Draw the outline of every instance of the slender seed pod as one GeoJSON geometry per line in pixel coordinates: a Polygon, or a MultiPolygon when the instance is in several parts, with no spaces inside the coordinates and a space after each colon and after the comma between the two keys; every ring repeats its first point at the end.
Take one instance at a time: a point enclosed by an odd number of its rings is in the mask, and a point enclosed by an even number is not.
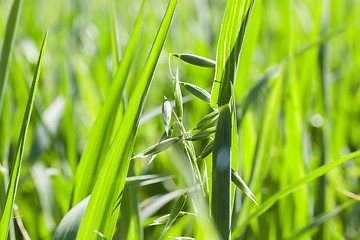
{"type": "Polygon", "coordinates": [[[175,107],[175,111],[179,120],[181,121],[182,120],[183,112],[183,108],[182,95],[179,82],[179,76],[178,69],[177,67],[176,74],[174,81],[174,89],[175,107]]]}
{"type": "Polygon", "coordinates": [[[167,98],[165,96],[164,99],[162,106],[162,115],[165,128],[165,130],[168,137],[169,135],[169,127],[171,119],[171,104],[167,98]]]}
{"type": "Polygon", "coordinates": [[[212,111],[212,112],[202,118],[193,129],[194,130],[199,130],[207,128],[210,125],[216,120],[218,119],[219,113],[216,111],[212,111]]]}
{"type": "Polygon", "coordinates": [[[182,54],[175,53],[173,54],[171,54],[171,55],[180,59],[183,61],[188,63],[194,65],[202,67],[211,68],[215,68],[216,64],[217,63],[213,60],[199,56],[191,54],[187,54],[181,53],[182,54]]]}
{"type": "Polygon", "coordinates": [[[195,85],[188,83],[184,82],[180,82],[180,84],[184,86],[187,91],[188,91],[195,96],[204,101],[208,103],[210,103],[210,101],[211,95],[205,90],[195,85]]]}
{"type": "Polygon", "coordinates": [[[214,140],[212,139],[205,147],[200,154],[199,159],[204,159],[206,157],[212,152],[213,148],[214,140]]]}
{"type": "Polygon", "coordinates": [[[199,132],[192,136],[193,137],[186,138],[186,140],[193,141],[197,141],[201,140],[206,139],[215,134],[216,128],[216,126],[212,127],[211,127],[203,130],[199,132]]]}
{"type": "MultiPolygon", "coordinates": [[[[174,127],[174,125],[171,125],[167,134],[166,131],[161,135],[157,142],[157,144],[158,144],[163,141],[170,138],[172,135],[174,127]]],[[[155,154],[151,156],[149,162],[148,161],[147,165],[151,164],[153,160],[154,160],[157,155],[158,154],[155,154]]]]}

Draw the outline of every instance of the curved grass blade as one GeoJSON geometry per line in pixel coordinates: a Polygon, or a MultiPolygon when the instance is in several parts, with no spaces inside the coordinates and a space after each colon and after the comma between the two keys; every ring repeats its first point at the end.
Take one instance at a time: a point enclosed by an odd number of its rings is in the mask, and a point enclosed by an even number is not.
{"type": "Polygon", "coordinates": [[[178,58],[187,63],[197,66],[209,68],[215,68],[216,64],[217,63],[213,60],[199,56],[191,54],[186,54],[182,53],[178,54],[179,53],[174,53],[170,55],[178,58]]]}
{"type": "Polygon", "coordinates": [[[4,41],[2,46],[0,62],[0,115],[1,115],[5,90],[7,83],[8,77],[15,40],[19,18],[21,12],[23,0],[14,0],[7,21],[5,31],[4,41]]]}
{"type": "Polygon", "coordinates": [[[234,184],[242,191],[257,205],[258,205],[255,199],[256,198],[254,194],[252,193],[250,189],[239,175],[237,172],[232,169],[231,170],[231,179],[234,184]]]}
{"type": "Polygon", "coordinates": [[[282,65],[276,65],[271,68],[271,70],[262,77],[255,86],[250,89],[248,93],[244,97],[241,102],[240,111],[238,112],[239,124],[240,125],[247,111],[250,107],[255,101],[264,88],[269,85],[269,81],[271,81],[271,77],[275,75],[275,76],[279,74],[279,72],[281,69],[282,65]]]}
{"type": "MultiPolygon", "coordinates": [[[[278,117],[280,110],[282,91],[283,77],[282,72],[273,80],[273,84],[272,89],[268,97],[264,112],[260,130],[257,141],[255,151],[253,156],[253,160],[254,164],[252,170],[251,179],[249,184],[249,188],[256,194],[258,193],[262,185],[262,182],[267,173],[268,169],[266,166],[268,166],[270,149],[278,117]]],[[[238,217],[239,221],[247,217],[251,208],[251,201],[249,198],[245,198],[240,212],[238,217]]]]}
{"type": "Polygon", "coordinates": [[[204,148],[200,154],[197,160],[197,161],[201,159],[203,159],[209,155],[213,150],[213,148],[214,140],[212,139],[204,148]]]}
{"type": "MultiPolygon", "coordinates": [[[[231,104],[231,127],[232,125],[231,132],[231,163],[231,180],[233,180],[233,173],[232,169],[234,169],[238,170],[239,168],[240,163],[239,152],[240,151],[239,144],[239,139],[237,125],[237,116],[235,98],[233,84],[232,86],[232,96],[230,104],[231,104]]],[[[231,200],[230,202],[232,218],[237,214],[236,207],[235,197],[236,191],[236,185],[231,185],[231,200]]]]}
{"type": "Polygon", "coordinates": [[[351,206],[357,202],[359,202],[354,199],[350,199],[342,204],[331,211],[327,213],[322,214],[318,216],[306,226],[293,234],[289,237],[285,239],[290,240],[306,237],[304,236],[311,237],[307,235],[313,230],[313,229],[318,227],[328,220],[332,218],[342,212],[346,208],[351,206]]]}
{"type": "Polygon", "coordinates": [[[110,15],[109,13],[110,19],[110,25],[111,29],[110,33],[111,35],[110,41],[111,39],[112,59],[112,66],[113,74],[117,73],[118,66],[121,58],[121,54],[119,36],[119,30],[117,14],[115,1],[111,1],[110,6],[110,15]]]}
{"type": "Polygon", "coordinates": [[[121,97],[125,86],[132,62],[136,52],[141,28],[146,0],[144,0],[141,7],[135,26],[128,45],[110,88],[110,91],[99,113],[91,130],[88,141],[82,155],[78,166],[76,170],[75,178],[75,182],[72,202],[72,206],[76,205],[76,204],[90,194],[92,190],[104,160],[109,147],[117,113],[117,111],[121,101],[121,97]]]}
{"type": "Polygon", "coordinates": [[[252,213],[242,222],[240,218],[241,223],[235,230],[233,233],[233,239],[239,236],[242,228],[248,224],[252,220],[259,217],[264,213],[278,201],[283,198],[295,191],[304,185],[325,174],[336,167],[349,160],[360,156],[360,150],[352,153],[338,159],[334,161],[316,169],[309,173],[305,176],[299,179],[278,192],[268,199],[263,203],[252,213]]]}
{"type": "Polygon", "coordinates": [[[88,196],[67,212],[67,213],[63,218],[59,224],[56,230],[52,239],[53,240],[75,240],[85,211],[87,205],[90,198],[90,196],[88,196]]]}
{"type": "MultiPolygon", "coordinates": [[[[166,131],[161,135],[157,142],[157,144],[171,137],[173,132],[174,125],[171,125],[169,129],[169,131],[167,134],[166,131]]],[[[148,161],[147,165],[151,164],[154,159],[156,158],[157,154],[155,154],[151,156],[149,162],[148,161]]],[[[141,120],[140,118],[140,122],[141,124],[141,120]]]]}
{"type": "Polygon", "coordinates": [[[27,131],[30,120],[31,115],[34,104],[36,89],[38,84],[43,54],[45,49],[48,31],[46,31],[43,41],[35,71],[30,91],[26,108],[20,133],[18,140],[16,151],[14,155],[13,165],[11,169],[10,180],[7,190],[5,207],[3,211],[0,223],[0,239],[6,239],[7,235],[14,202],[18,185],[19,180],[23,154],[26,136],[27,131]]]}
{"type": "Polygon", "coordinates": [[[230,228],[231,230],[231,189],[230,185],[231,153],[231,130],[232,125],[231,114],[229,105],[225,105],[220,111],[213,148],[212,178],[211,212],[212,217],[219,233],[223,239],[229,239],[231,235],[230,228]]]}
{"type": "Polygon", "coordinates": [[[129,168],[130,158],[133,148],[141,114],[159,57],[166,39],[177,3],[177,0],[171,0],[169,4],[162,22],[143,70],[137,85],[132,95],[129,103],[118,131],[106,157],[105,161],[95,185],[80,228],[77,239],[86,239],[90,240],[98,238],[94,231],[102,232],[106,238],[112,238],[118,216],[119,208],[119,201],[121,201],[121,194],[123,190],[126,176],[129,168]]]}
{"type": "Polygon", "coordinates": [[[220,35],[217,47],[217,53],[215,77],[212,88],[211,95],[211,107],[217,108],[229,103],[231,95],[231,82],[235,85],[235,79],[238,63],[245,34],[251,11],[255,0],[246,0],[244,1],[237,0],[233,1],[228,1],[222,23],[220,35]]]}
{"type": "MultiPolygon", "coordinates": [[[[166,214],[166,215],[160,217],[154,220],[153,223],[149,224],[149,226],[154,226],[159,225],[166,224],[167,220],[168,221],[170,214],[166,214]]],[[[192,215],[194,216],[195,214],[187,212],[182,211],[181,210],[177,216],[177,220],[178,219],[184,216],[188,215],[192,215]]]]}
{"type": "Polygon", "coordinates": [[[149,157],[153,155],[157,154],[169,148],[175,144],[180,140],[182,136],[178,137],[176,137],[168,139],[165,140],[152,146],[140,153],[133,157],[132,158],[132,159],[137,158],[144,158],[149,157]]]}
{"type": "Polygon", "coordinates": [[[360,201],[360,195],[358,195],[352,192],[350,192],[344,189],[337,187],[337,191],[338,191],[349,197],[354,199],[358,201],[360,201]]]}
{"type": "Polygon", "coordinates": [[[159,239],[161,239],[168,230],[170,227],[174,222],[177,218],[180,212],[185,204],[187,197],[187,193],[184,194],[180,196],[180,197],[172,208],[170,212],[169,216],[164,229],[159,239]]]}
{"type": "Polygon", "coordinates": [[[152,175],[143,175],[137,176],[127,177],[125,181],[125,187],[130,187],[145,186],[161,182],[168,180],[171,180],[173,177],[170,175],[159,174],[156,174],[152,175]]]}
{"type": "MultiPolygon", "coordinates": [[[[121,215],[122,239],[127,240],[144,240],[144,231],[143,226],[141,222],[139,202],[139,196],[138,198],[139,189],[137,185],[130,187],[126,183],[124,190],[124,194],[122,199],[122,203],[120,207],[121,215]]],[[[135,162],[133,160],[130,164],[128,174],[130,176],[135,176],[134,167],[135,162]]]]}

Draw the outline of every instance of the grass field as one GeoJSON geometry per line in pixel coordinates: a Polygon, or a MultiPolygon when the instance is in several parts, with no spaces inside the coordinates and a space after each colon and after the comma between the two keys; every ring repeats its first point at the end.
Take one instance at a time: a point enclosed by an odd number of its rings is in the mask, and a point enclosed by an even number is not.
{"type": "Polygon", "coordinates": [[[153,0],[87,1],[3,0],[0,6],[0,240],[31,239],[109,239],[139,240],[166,239],[315,239],[360,239],[360,27],[360,0],[277,0],[273,1],[255,0],[153,0]]]}

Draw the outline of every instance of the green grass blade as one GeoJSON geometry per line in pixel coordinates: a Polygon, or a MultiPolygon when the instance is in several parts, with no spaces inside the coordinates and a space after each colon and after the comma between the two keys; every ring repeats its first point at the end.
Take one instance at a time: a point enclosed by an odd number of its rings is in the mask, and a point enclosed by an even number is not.
{"type": "Polygon", "coordinates": [[[97,177],[99,173],[109,147],[116,117],[117,110],[120,104],[121,98],[135,53],[137,48],[143,17],[143,13],[146,1],[144,0],[141,7],[132,35],[116,74],[107,97],[97,117],[90,133],[88,141],[80,160],[79,165],[76,171],[72,207],[91,193],[97,177]]]}
{"type": "Polygon", "coordinates": [[[14,0],[10,12],[6,25],[4,40],[2,47],[0,63],[0,115],[2,111],[2,109],[4,96],[7,83],[8,77],[14,45],[17,29],[18,24],[23,2],[22,0],[14,0]]]}
{"type": "Polygon", "coordinates": [[[216,126],[212,127],[210,127],[200,131],[191,137],[185,138],[185,140],[193,141],[197,141],[202,140],[209,138],[215,134],[216,130],[216,126]]]}
{"type": "MultiPolygon", "coordinates": [[[[143,232],[144,232],[142,222],[141,224],[140,210],[138,194],[139,194],[139,190],[138,186],[134,185],[130,188],[128,184],[126,184],[122,201],[121,210],[122,230],[123,228],[122,235],[122,239],[135,240],[140,240],[144,239],[143,232]]],[[[135,162],[133,161],[130,163],[128,175],[131,176],[135,176],[134,169],[135,162]]]]}
{"type": "Polygon", "coordinates": [[[289,185],[272,196],[263,203],[253,212],[245,219],[241,223],[236,229],[233,233],[233,238],[236,239],[239,235],[241,233],[241,229],[245,226],[252,220],[259,217],[275,204],[276,202],[290,194],[298,189],[304,185],[318,178],[338,166],[349,160],[360,156],[360,150],[352,153],[338,159],[334,161],[316,169],[309,173],[305,176],[299,179],[293,183],[289,185]]]}
{"type": "Polygon", "coordinates": [[[95,185],[80,228],[77,239],[97,239],[97,234],[93,231],[98,231],[104,234],[105,237],[111,239],[114,231],[118,213],[119,199],[121,202],[121,193],[123,189],[126,176],[129,168],[130,158],[133,148],[141,114],[159,57],[166,39],[177,3],[177,0],[171,0],[169,4],[145,65],[137,85],[133,93],[118,131],[106,157],[105,161],[95,185]]]}
{"type": "Polygon", "coordinates": [[[142,152],[133,157],[132,158],[132,159],[137,158],[144,158],[152,156],[166,150],[167,149],[175,144],[180,140],[181,136],[180,137],[176,137],[167,139],[156,144],[148,148],[142,152]]]}
{"type": "Polygon", "coordinates": [[[161,239],[168,230],[173,223],[174,223],[178,216],[180,212],[184,206],[186,202],[187,197],[187,192],[180,196],[180,197],[176,202],[174,206],[173,206],[171,210],[167,221],[164,229],[159,239],[161,239]]]}
{"type": "MultiPolygon", "coordinates": [[[[231,122],[232,126],[231,133],[231,179],[233,182],[233,169],[234,169],[238,170],[239,168],[240,163],[239,152],[239,139],[237,125],[237,115],[235,99],[234,92],[232,88],[232,96],[233,94],[231,101],[231,122]]],[[[232,215],[234,214],[235,204],[236,185],[231,185],[231,211],[232,215]]]]}
{"type": "Polygon", "coordinates": [[[68,211],[59,224],[53,236],[52,240],[75,240],[77,236],[78,231],[87,205],[89,200],[90,196],[84,199],[71,209],[68,211]]]}
{"type": "Polygon", "coordinates": [[[231,1],[228,1],[222,24],[217,50],[216,71],[211,93],[211,107],[216,108],[228,103],[230,101],[231,93],[231,82],[235,85],[235,77],[238,64],[239,56],[241,52],[242,45],[245,35],[246,29],[254,1],[247,0],[243,1],[239,0],[235,0],[231,1]],[[246,13],[244,18],[242,15],[246,13]]]}
{"type": "MultiPolygon", "coordinates": [[[[269,155],[273,137],[280,109],[282,91],[283,77],[281,72],[274,80],[274,82],[266,104],[259,134],[253,159],[254,163],[250,182],[249,187],[253,192],[253,193],[257,195],[261,189],[262,183],[268,171],[269,155]]],[[[252,204],[250,198],[245,198],[239,217],[239,221],[248,215],[252,204]]]]}
{"type": "Polygon", "coordinates": [[[251,88],[247,94],[245,94],[241,102],[240,109],[237,113],[238,118],[240,119],[239,121],[239,125],[240,125],[246,113],[251,106],[251,105],[255,103],[261,93],[266,86],[268,86],[270,79],[273,75],[277,75],[282,68],[281,65],[276,65],[258,81],[255,86],[251,88]]]}
{"type": "Polygon", "coordinates": [[[358,202],[358,201],[354,199],[350,199],[342,204],[331,211],[320,215],[318,216],[306,226],[302,228],[293,234],[285,239],[291,240],[295,239],[302,238],[305,236],[308,236],[309,232],[310,232],[315,228],[321,225],[328,220],[332,218],[340,213],[345,209],[349,207],[358,202]]]}
{"type": "Polygon", "coordinates": [[[43,54],[45,49],[48,32],[47,30],[43,40],[43,41],[38,60],[36,67],[35,72],[30,91],[26,108],[20,133],[18,140],[16,151],[14,155],[13,165],[11,169],[10,180],[7,190],[5,207],[1,217],[0,226],[0,239],[5,240],[7,236],[10,220],[19,180],[23,154],[26,136],[27,131],[30,120],[31,115],[34,104],[36,89],[38,84],[43,54]]]}
{"type": "Polygon", "coordinates": [[[110,41],[111,39],[112,59],[112,67],[113,73],[114,75],[117,71],[118,67],[121,57],[120,45],[119,36],[119,31],[118,20],[117,16],[116,5],[114,1],[112,1],[110,5],[110,25],[111,29],[110,32],[111,36],[110,41]]]}
{"type": "Polygon", "coordinates": [[[256,198],[254,194],[252,193],[250,189],[239,175],[237,172],[232,169],[231,170],[231,179],[234,184],[242,191],[257,205],[258,205],[255,199],[256,198]]]}
{"type": "MultiPolygon", "coordinates": [[[[156,219],[150,224],[148,225],[150,226],[154,226],[159,225],[166,224],[170,216],[170,214],[165,214],[167,215],[164,215],[156,219]]],[[[190,215],[194,216],[195,214],[187,212],[182,211],[181,210],[177,216],[177,219],[184,217],[182,216],[190,215]]]]}
{"type": "Polygon", "coordinates": [[[230,107],[227,105],[220,109],[220,113],[218,122],[216,132],[213,148],[212,180],[211,213],[212,217],[219,232],[223,239],[228,239],[231,235],[230,231],[231,221],[231,189],[230,185],[231,181],[231,127],[232,123],[231,116],[230,107]]]}

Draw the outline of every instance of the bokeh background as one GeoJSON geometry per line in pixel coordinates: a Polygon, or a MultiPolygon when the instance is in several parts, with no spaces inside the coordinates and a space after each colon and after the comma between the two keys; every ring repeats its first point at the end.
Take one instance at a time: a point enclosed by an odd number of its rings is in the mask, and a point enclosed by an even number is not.
{"type": "MultiPolygon", "coordinates": [[[[284,85],[275,124],[264,130],[268,116],[264,113],[272,83],[268,80],[251,101],[248,111],[239,120],[241,174],[245,182],[249,182],[256,157],[259,153],[259,140],[264,140],[265,176],[254,192],[259,204],[287,185],[323,164],[360,148],[360,42],[360,0],[273,0],[256,0],[247,31],[238,69],[235,91],[238,112],[243,111],[244,98],[280,63],[286,63],[283,71],[284,85]]],[[[119,38],[118,48],[124,52],[142,1],[126,0],[111,1],[53,0],[24,1],[19,23],[1,120],[0,136],[1,178],[6,178],[7,166],[11,163],[22,121],[31,82],[43,36],[48,27],[49,33],[34,109],[28,132],[16,201],[21,220],[31,239],[50,239],[60,221],[69,209],[75,170],[88,138],[92,126],[112,82],[112,67],[110,15],[110,4],[116,8],[119,38]]],[[[342,204],[350,198],[342,193],[339,188],[359,194],[360,161],[351,160],[327,174],[323,181],[315,181],[283,199],[259,218],[251,223],[244,234],[245,239],[286,239],[310,224],[321,214],[334,213],[325,217],[325,224],[312,225],[299,239],[359,239],[360,203],[342,204]]],[[[150,117],[139,127],[134,150],[134,155],[154,144],[164,131],[160,108],[165,95],[170,100],[174,100],[172,80],[169,71],[169,53],[191,53],[216,60],[216,47],[226,0],[202,0],[190,1],[180,0],[168,37],[154,76],[143,114],[150,117]]],[[[181,147],[177,145],[158,156],[150,166],[145,158],[134,161],[134,175],[163,174],[173,177],[162,182],[137,188],[139,205],[143,223],[144,239],[158,239],[164,226],[148,226],[154,219],[168,213],[177,195],[172,195],[161,202],[160,197],[184,187],[174,159],[184,157],[181,147]]],[[[166,0],[148,0],[140,39],[126,89],[125,100],[130,97],[143,67],[167,5],[166,0]]],[[[178,66],[180,80],[198,85],[210,92],[214,74],[213,70],[193,66],[172,58],[171,65],[173,73],[178,66]]],[[[198,99],[190,97],[184,104],[184,123],[187,129],[193,128],[200,119],[210,111],[210,107],[198,99]]],[[[195,236],[191,223],[191,216],[185,216],[167,234],[173,236],[195,236]]],[[[3,41],[6,21],[12,1],[3,0],[0,4],[0,45],[3,41]]],[[[0,200],[3,205],[6,188],[2,180],[0,200]]],[[[121,221],[114,239],[123,239],[121,221]]],[[[205,146],[206,142],[195,143],[197,153],[205,146]]],[[[16,239],[22,239],[19,227],[15,224],[16,239]]],[[[183,88],[183,96],[190,94],[183,88]]],[[[211,164],[211,155],[205,160],[211,164]]]]}

